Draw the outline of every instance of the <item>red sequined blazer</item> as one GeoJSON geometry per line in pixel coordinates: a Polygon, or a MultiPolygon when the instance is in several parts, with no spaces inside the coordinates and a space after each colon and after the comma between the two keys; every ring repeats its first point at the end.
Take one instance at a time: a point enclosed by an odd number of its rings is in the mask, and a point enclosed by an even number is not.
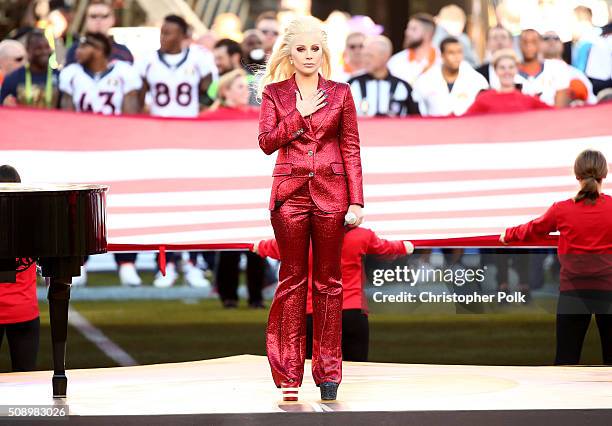
{"type": "Polygon", "coordinates": [[[268,155],[278,151],[276,163],[273,173],[273,181],[269,209],[273,210],[304,184],[308,183],[313,200],[320,209],[327,212],[347,211],[349,204],[364,206],[359,139],[356,111],[350,88],[347,83],[340,83],[328,80],[319,75],[318,87],[325,90],[328,96],[326,105],[310,116],[303,118],[295,106],[297,86],[294,75],[290,78],[280,82],[268,84],[263,92],[259,123],[259,146],[268,155]]]}

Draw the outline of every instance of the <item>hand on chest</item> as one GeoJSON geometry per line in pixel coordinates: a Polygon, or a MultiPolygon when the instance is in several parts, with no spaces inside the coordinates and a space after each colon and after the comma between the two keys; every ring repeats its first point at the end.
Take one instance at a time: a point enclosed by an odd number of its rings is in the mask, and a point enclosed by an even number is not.
{"type": "MultiPolygon", "coordinates": [[[[305,120],[308,126],[300,137],[315,140],[320,139],[327,135],[337,135],[342,111],[342,98],[338,89],[338,85],[329,83],[317,88],[325,90],[327,97],[325,101],[327,104],[305,118],[305,120]]],[[[296,107],[297,87],[294,91],[292,87],[286,90],[279,90],[279,119],[284,116],[292,112],[296,107]]],[[[305,93],[301,96],[311,96],[313,93],[305,93]]]]}

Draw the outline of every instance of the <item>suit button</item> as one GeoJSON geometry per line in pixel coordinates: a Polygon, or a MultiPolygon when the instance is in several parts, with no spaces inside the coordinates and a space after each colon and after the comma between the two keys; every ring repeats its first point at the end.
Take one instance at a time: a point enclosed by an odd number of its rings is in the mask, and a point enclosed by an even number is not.
{"type": "Polygon", "coordinates": [[[313,156],[313,151],[311,150],[308,151],[308,156],[313,156]]]}
{"type": "Polygon", "coordinates": [[[309,175],[309,177],[313,177],[314,176],[314,172],[310,172],[309,175]]]}

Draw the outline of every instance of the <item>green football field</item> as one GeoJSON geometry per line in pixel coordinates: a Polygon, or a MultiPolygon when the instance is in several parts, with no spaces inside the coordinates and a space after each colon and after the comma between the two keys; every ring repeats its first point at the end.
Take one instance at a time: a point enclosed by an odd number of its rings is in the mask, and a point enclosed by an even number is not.
{"type": "MultiPolygon", "coordinates": [[[[551,365],[554,354],[554,315],[539,309],[523,309],[493,314],[456,314],[452,312],[438,314],[397,312],[373,313],[370,317],[370,361],[382,362],[452,364],[513,365],[551,365]]],[[[264,338],[267,310],[253,310],[243,307],[236,310],[224,310],[216,300],[194,301],[122,301],[73,302],[72,306],[110,339],[133,357],[140,364],[163,363],[199,360],[241,354],[265,355],[264,338]]],[[[114,362],[76,330],[70,326],[67,362],[68,369],[116,366],[114,362]]],[[[38,368],[44,370],[51,369],[50,334],[46,304],[41,304],[42,326],[38,368]]],[[[582,359],[583,364],[600,364],[601,356],[597,330],[593,321],[586,339],[582,359]]],[[[9,371],[8,347],[5,340],[0,350],[0,371],[9,371]]]]}

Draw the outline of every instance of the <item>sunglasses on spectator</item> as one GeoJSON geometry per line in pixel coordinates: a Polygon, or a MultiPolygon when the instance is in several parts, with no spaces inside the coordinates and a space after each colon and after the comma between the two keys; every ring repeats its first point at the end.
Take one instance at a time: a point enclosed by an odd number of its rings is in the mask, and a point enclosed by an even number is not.
{"type": "Polygon", "coordinates": [[[545,35],[541,38],[545,41],[560,41],[560,37],[559,36],[551,35],[545,35]]]}
{"type": "Polygon", "coordinates": [[[88,15],[88,18],[91,19],[95,20],[98,19],[106,19],[110,17],[111,16],[110,13],[106,13],[108,14],[92,14],[88,15]]]}
{"type": "Polygon", "coordinates": [[[362,44],[349,44],[347,47],[351,50],[361,49],[365,46],[362,44]]]}
{"type": "Polygon", "coordinates": [[[269,35],[270,34],[276,36],[280,35],[279,34],[279,32],[274,30],[269,30],[265,29],[260,31],[265,35],[269,35]]]}

